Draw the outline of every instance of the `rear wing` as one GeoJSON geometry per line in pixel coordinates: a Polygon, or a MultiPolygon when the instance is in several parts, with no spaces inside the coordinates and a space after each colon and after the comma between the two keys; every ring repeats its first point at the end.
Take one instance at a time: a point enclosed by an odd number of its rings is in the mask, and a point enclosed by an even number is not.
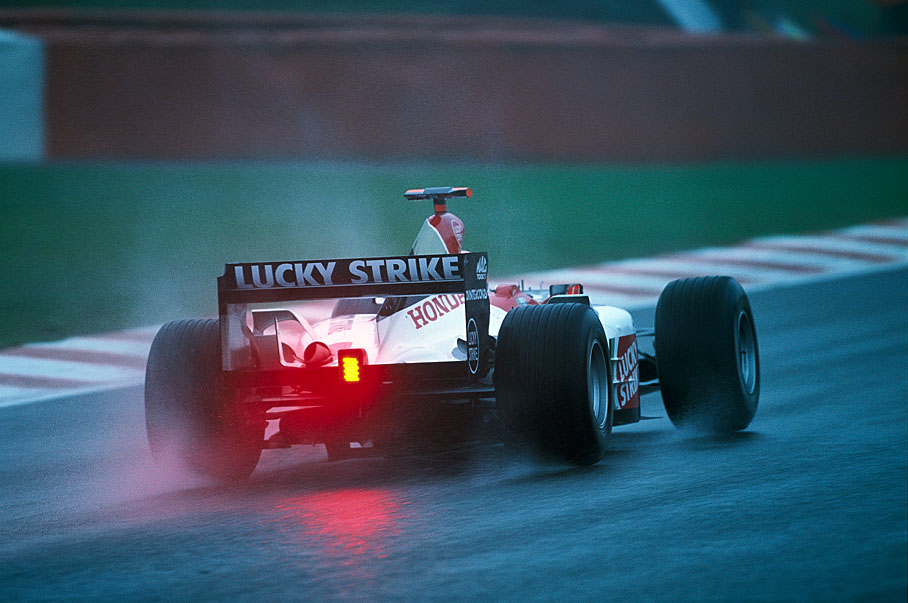
{"type": "Polygon", "coordinates": [[[473,193],[471,188],[465,187],[435,187],[433,188],[413,189],[407,190],[404,194],[406,199],[413,201],[432,199],[436,216],[446,213],[447,199],[455,197],[472,197],[473,193]]]}
{"type": "Polygon", "coordinates": [[[456,293],[464,293],[467,343],[467,363],[471,377],[483,376],[487,371],[488,357],[489,303],[487,277],[487,254],[483,252],[457,254],[409,256],[226,264],[224,274],[218,277],[218,305],[224,356],[224,367],[230,367],[229,350],[243,343],[244,334],[230,329],[231,319],[238,312],[245,313],[247,304],[273,303],[363,297],[383,297],[456,293]]]}
{"type": "Polygon", "coordinates": [[[452,197],[472,197],[473,193],[471,188],[466,187],[437,187],[433,188],[413,189],[407,190],[404,194],[406,199],[415,201],[418,200],[432,199],[437,202],[452,197]]]}

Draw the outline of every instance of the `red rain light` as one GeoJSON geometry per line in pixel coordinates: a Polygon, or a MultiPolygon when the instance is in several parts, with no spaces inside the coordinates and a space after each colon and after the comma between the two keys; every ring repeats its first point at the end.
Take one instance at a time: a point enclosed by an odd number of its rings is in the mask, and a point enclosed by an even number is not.
{"type": "Polygon", "coordinates": [[[342,365],[343,378],[345,382],[360,382],[360,368],[358,358],[350,356],[341,358],[342,365]]]}
{"type": "Polygon", "coordinates": [[[338,363],[340,368],[342,381],[348,383],[357,383],[361,381],[362,377],[362,368],[365,364],[365,351],[361,349],[346,349],[338,351],[338,363]]]}

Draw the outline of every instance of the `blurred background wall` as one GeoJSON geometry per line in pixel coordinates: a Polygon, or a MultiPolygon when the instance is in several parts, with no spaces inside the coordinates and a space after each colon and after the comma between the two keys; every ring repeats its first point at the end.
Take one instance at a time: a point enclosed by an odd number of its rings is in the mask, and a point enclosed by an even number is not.
{"type": "MultiPolygon", "coordinates": [[[[860,40],[845,36],[814,39],[797,30],[791,35],[762,35],[710,27],[721,14],[678,14],[682,27],[507,16],[168,12],[87,12],[15,10],[0,12],[0,26],[42,39],[46,49],[46,154],[51,159],[404,158],[462,158],[492,160],[636,161],[905,152],[908,148],[908,46],[903,36],[860,40]]],[[[22,62],[33,72],[39,60],[22,62]]],[[[3,70],[4,77],[17,77],[14,70],[3,70]]]]}

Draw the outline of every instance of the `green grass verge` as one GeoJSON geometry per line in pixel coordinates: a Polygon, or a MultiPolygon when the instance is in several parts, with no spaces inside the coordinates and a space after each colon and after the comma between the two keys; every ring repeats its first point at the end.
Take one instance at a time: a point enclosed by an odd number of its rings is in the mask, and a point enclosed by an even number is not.
{"type": "Polygon", "coordinates": [[[452,202],[451,209],[466,222],[466,247],[489,252],[493,276],[734,242],[759,235],[811,231],[908,214],[908,158],[890,158],[665,166],[398,164],[368,164],[351,162],[203,164],[140,164],[106,163],[30,165],[0,165],[0,268],[4,281],[0,293],[0,347],[66,336],[151,324],[177,318],[211,314],[216,311],[215,279],[225,262],[404,254],[430,207],[403,201],[402,191],[415,186],[460,185],[474,187],[474,199],[452,202]]]}

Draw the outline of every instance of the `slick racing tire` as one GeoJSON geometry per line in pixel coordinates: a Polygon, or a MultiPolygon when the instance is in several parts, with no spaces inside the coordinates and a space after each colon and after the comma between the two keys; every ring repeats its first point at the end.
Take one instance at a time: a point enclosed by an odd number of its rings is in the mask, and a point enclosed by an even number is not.
{"type": "Polygon", "coordinates": [[[739,284],[732,277],[710,276],[676,280],[668,284],[660,296],[655,313],[655,350],[661,393],[668,416],[676,427],[691,427],[697,431],[714,434],[726,434],[747,428],[756,413],[760,386],[759,356],[754,321],[748,298],[739,284]]]}
{"type": "Polygon", "coordinates": [[[221,385],[221,355],[219,322],[215,319],[174,321],[163,325],[154,339],[147,362],[145,388],[145,402],[147,434],[153,456],[160,463],[176,462],[181,468],[218,481],[242,481],[252,473],[261,455],[265,424],[264,417],[246,412],[221,385]]]}
{"type": "Polygon", "coordinates": [[[496,350],[494,379],[499,420],[508,433],[508,439],[528,445],[546,459],[577,465],[590,465],[599,461],[607,447],[613,423],[613,405],[610,392],[610,359],[608,343],[597,313],[587,305],[576,303],[559,303],[550,305],[522,306],[508,312],[500,328],[496,350]]]}

